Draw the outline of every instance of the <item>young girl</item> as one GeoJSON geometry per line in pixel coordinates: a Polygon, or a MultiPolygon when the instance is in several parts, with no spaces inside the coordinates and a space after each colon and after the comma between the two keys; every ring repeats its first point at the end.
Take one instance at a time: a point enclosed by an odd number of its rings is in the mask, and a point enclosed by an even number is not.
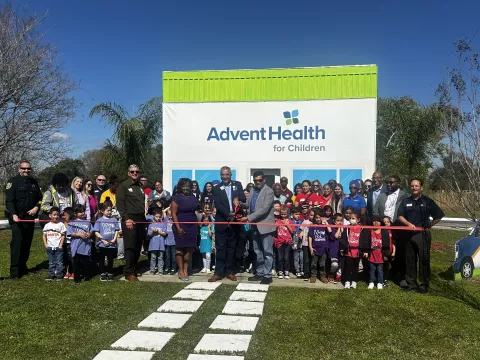
{"type": "Polygon", "coordinates": [[[205,213],[202,218],[202,224],[200,228],[200,252],[202,256],[203,264],[203,268],[200,273],[204,273],[211,274],[211,254],[214,246],[213,235],[212,227],[213,229],[213,224],[209,224],[208,217],[205,213]]]}
{"type": "MultiPolygon", "coordinates": [[[[335,284],[339,283],[341,281],[341,277],[343,265],[343,257],[340,256],[340,241],[343,237],[345,240],[346,234],[345,228],[333,228],[333,230],[330,234],[329,248],[330,268],[330,273],[329,280],[335,284]]],[[[344,219],[342,213],[338,213],[334,215],[334,225],[343,225],[343,221],[344,219]]]]}
{"type": "Polygon", "coordinates": [[[333,208],[329,205],[325,205],[323,208],[326,216],[328,219],[333,221],[333,208]]]}
{"type": "Polygon", "coordinates": [[[349,225],[351,224],[350,219],[351,221],[351,217],[354,212],[353,207],[349,206],[345,209],[344,213],[344,217],[343,224],[345,225],[349,225]]]}
{"type": "Polygon", "coordinates": [[[301,232],[301,227],[298,225],[302,224],[302,220],[300,218],[301,213],[299,208],[295,207],[291,209],[291,216],[293,224],[298,226],[294,226],[295,233],[293,235],[292,243],[292,247],[294,255],[294,262],[295,274],[297,278],[303,277],[303,257],[302,240],[300,236],[301,232]]]}
{"type": "Polygon", "coordinates": [[[74,278],[75,283],[79,283],[83,276],[84,280],[91,280],[90,262],[89,258],[91,251],[91,223],[85,219],[85,209],[83,205],[76,205],[74,209],[74,217],[73,221],[70,221],[67,229],[67,233],[71,238],[71,248],[73,260],[74,278]]]}
{"type": "Polygon", "coordinates": [[[309,227],[304,225],[311,225],[312,221],[309,220],[314,218],[314,213],[313,210],[304,216],[304,219],[300,228],[301,229],[300,236],[301,240],[302,239],[303,261],[304,281],[309,281],[310,277],[311,254],[309,250],[309,244],[308,239],[309,227]]]}
{"type": "Polygon", "coordinates": [[[275,200],[273,204],[274,213],[274,217],[277,219],[281,218],[280,217],[280,209],[282,204],[281,203],[279,200],[275,200]]]}
{"type": "MultiPolygon", "coordinates": [[[[71,248],[71,236],[67,234],[63,247],[63,261],[66,273],[65,274],[64,279],[74,279],[71,248]]],[[[74,216],[74,212],[72,207],[65,208],[63,213],[64,221],[65,228],[68,228],[68,223],[72,220],[74,216]]]]}
{"type": "MultiPolygon", "coordinates": [[[[396,247],[392,237],[392,232],[388,229],[389,236],[390,242],[390,250],[388,258],[389,259],[384,262],[383,270],[384,270],[383,280],[384,279],[383,287],[385,287],[390,286],[388,282],[390,273],[394,259],[395,259],[396,247]]],[[[383,219],[382,219],[385,226],[391,226],[391,221],[390,217],[386,216],[385,215],[383,219]]]]}
{"type": "MultiPolygon", "coordinates": [[[[364,258],[368,259],[370,272],[368,289],[373,289],[374,287],[375,277],[377,277],[377,289],[383,289],[383,264],[386,259],[387,261],[390,250],[390,239],[388,230],[377,228],[374,229],[362,231],[360,238],[360,247],[363,251],[364,258]]],[[[382,226],[382,219],[378,216],[374,216],[372,219],[372,226],[377,227],[382,226]]]]}
{"type": "Polygon", "coordinates": [[[170,209],[165,212],[164,222],[166,223],[166,231],[167,235],[165,239],[165,269],[164,274],[166,275],[170,274],[171,275],[175,275],[176,271],[176,263],[175,256],[176,248],[175,241],[172,228],[173,222],[170,209]]]}
{"type": "Polygon", "coordinates": [[[345,283],[344,287],[347,289],[351,288],[356,289],[357,285],[359,263],[361,256],[359,248],[359,243],[361,228],[355,226],[360,217],[358,213],[352,213],[350,217],[350,222],[353,227],[347,229],[347,237],[341,238],[340,247],[340,255],[345,256],[344,273],[343,275],[345,283]]]}
{"type": "Polygon", "coordinates": [[[325,265],[327,257],[328,242],[327,241],[328,233],[332,232],[332,228],[325,227],[328,223],[328,219],[325,214],[324,210],[319,208],[314,208],[314,225],[324,225],[320,227],[313,226],[309,228],[308,236],[309,240],[309,249],[312,257],[310,270],[311,276],[310,282],[315,283],[317,279],[317,268],[320,272],[320,280],[323,284],[328,282],[325,271],[325,265]]]}
{"type": "Polygon", "coordinates": [[[274,244],[277,254],[277,270],[279,279],[289,279],[290,253],[292,249],[291,245],[292,241],[292,235],[294,234],[294,230],[292,226],[293,222],[292,220],[288,219],[288,209],[284,204],[280,210],[280,218],[276,220],[277,227],[277,231],[274,240],[274,244]]]}
{"type": "Polygon", "coordinates": [[[99,258],[99,265],[101,274],[100,277],[100,281],[114,281],[113,267],[113,263],[117,250],[117,240],[120,229],[117,219],[112,217],[112,207],[110,203],[105,202],[105,207],[103,211],[103,216],[95,224],[92,231],[97,239],[97,243],[99,258]],[[107,267],[105,267],[105,258],[107,258],[107,267]]]}
{"type": "Polygon", "coordinates": [[[163,275],[164,262],[163,258],[165,250],[165,238],[167,235],[166,229],[166,224],[161,222],[163,213],[161,208],[156,207],[153,211],[154,211],[153,218],[153,223],[149,224],[148,229],[147,236],[149,240],[149,244],[148,248],[150,259],[150,274],[154,276],[156,272],[159,275],[163,275]]]}

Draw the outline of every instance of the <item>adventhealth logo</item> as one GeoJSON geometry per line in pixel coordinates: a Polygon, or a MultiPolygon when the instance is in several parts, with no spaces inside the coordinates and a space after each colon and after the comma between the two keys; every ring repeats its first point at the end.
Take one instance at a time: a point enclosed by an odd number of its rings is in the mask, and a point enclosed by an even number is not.
{"type": "MultiPolygon", "coordinates": [[[[234,130],[229,127],[220,130],[215,127],[211,128],[207,137],[207,141],[215,140],[220,141],[238,141],[236,140],[247,141],[284,140],[314,140],[325,139],[325,129],[321,128],[317,125],[313,126],[306,126],[294,130],[284,129],[280,126],[275,127],[271,126],[266,128],[264,127],[256,129],[247,130],[247,129],[234,130]]],[[[294,110],[290,112],[286,111],[282,114],[286,120],[286,125],[297,124],[299,123],[299,110],[294,110]]]]}
{"type": "Polygon", "coordinates": [[[299,123],[299,118],[298,120],[299,112],[298,110],[294,110],[290,113],[289,111],[285,111],[283,114],[285,119],[286,119],[286,125],[297,124],[299,123]]]}

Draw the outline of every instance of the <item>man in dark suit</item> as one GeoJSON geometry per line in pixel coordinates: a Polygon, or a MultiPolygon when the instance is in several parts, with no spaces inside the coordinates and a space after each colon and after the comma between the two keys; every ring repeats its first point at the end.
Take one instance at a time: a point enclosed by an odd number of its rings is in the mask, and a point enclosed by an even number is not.
{"type": "Polygon", "coordinates": [[[215,274],[207,281],[212,282],[220,280],[225,276],[232,281],[236,281],[235,270],[235,257],[237,241],[240,231],[240,224],[235,224],[236,210],[239,206],[239,202],[245,202],[246,200],[243,188],[240,182],[231,180],[231,170],[227,165],[220,169],[220,174],[222,182],[214,187],[212,192],[214,205],[217,211],[215,221],[215,237],[216,261],[215,274]],[[230,224],[219,224],[217,223],[227,222],[230,224]]]}
{"type": "Polygon", "coordinates": [[[367,217],[370,219],[373,215],[373,209],[377,200],[379,195],[383,193],[387,193],[388,191],[387,187],[383,181],[383,177],[382,173],[377,171],[372,174],[373,187],[367,192],[367,217]]]}

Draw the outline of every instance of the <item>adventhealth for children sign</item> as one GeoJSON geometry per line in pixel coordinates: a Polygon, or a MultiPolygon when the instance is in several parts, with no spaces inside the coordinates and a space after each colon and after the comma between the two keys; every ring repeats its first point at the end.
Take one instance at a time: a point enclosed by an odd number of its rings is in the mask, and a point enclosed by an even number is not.
{"type": "MultiPolygon", "coordinates": [[[[164,73],[164,105],[163,114],[164,136],[164,183],[174,182],[179,174],[196,178],[196,172],[203,174],[202,170],[218,171],[221,166],[228,165],[235,169],[236,179],[245,182],[250,181],[251,169],[275,169],[292,182],[301,169],[304,176],[327,173],[341,181],[339,170],[346,169],[355,170],[355,175],[373,172],[375,160],[376,110],[376,66],[361,67],[263,70],[178,73],[164,73]],[[274,86],[269,94],[267,82],[275,80],[286,71],[294,71],[286,75],[313,75],[305,78],[311,82],[309,91],[301,87],[302,77],[288,76],[289,81],[296,79],[296,91],[285,79],[283,91],[274,86]],[[325,69],[338,74],[338,84],[333,81],[334,75],[328,75],[329,99],[322,99],[319,90],[326,77],[325,69]],[[265,76],[261,88],[266,91],[254,93],[255,78],[265,76]],[[355,82],[349,79],[349,70],[359,89],[355,89],[355,82]],[[218,92],[213,91],[215,86],[219,86],[218,92]],[[277,77],[272,76],[273,72],[277,72],[277,77]],[[301,95],[304,99],[296,100],[301,95]],[[244,78],[235,78],[240,75],[244,78]]],[[[219,174],[212,174],[216,180],[219,174]]]]}

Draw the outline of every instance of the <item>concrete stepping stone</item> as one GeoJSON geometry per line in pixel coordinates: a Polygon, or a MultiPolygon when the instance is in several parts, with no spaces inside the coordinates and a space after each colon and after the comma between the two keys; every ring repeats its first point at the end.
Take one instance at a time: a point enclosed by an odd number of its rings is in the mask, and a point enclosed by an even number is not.
{"type": "Polygon", "coordinates": [[[135,330],[131,330],[117,341],[110,346],[113,348],[120,348],[132,350],[139,349],[145,349],[155,351],[160,351],[176,333],[170,332],[159,332],[153,331],[135,330]]]}
{"type": "Polygon", "coordinates": [[[193,315],[188,314],[164,313],[155,312],[151,314],[137,325],[140,328],[162,328],[179,329],[183,327],[183,326],[189,319],[193,315]]]}
{"type": "Polygon", "coordinates": [[[223,314],[236,315],[257,315],[259,316],[263,314],[264,303],[259,302],[237,301],[227,301],[227,302],[222,312],[223,314]]]}
{"type": "Polygon", "coordinates": [[[210,290],[212,291],[219,287],[221,284],[221,282],[211,282],[213,283],[205,282],[194,282],[185,287],[185,289],[194,290],[210,290]]]}
{"type": "Polygon", "coordinates": [[[216,355],[196,354],[190,354],[187,360],[244,360],[244,356],[236,356],[220,355],[216,355]]]}
{"type": "Polygon", "coordinates": [[[172,297],[175,299],[180,299],[199,300],[206,300],[213,292],[214,291],[202,290],[188,290],[184,289],[179,292],[172,297]]]}
{"type": "Polygon", "coordinates": [[[240,291],[234,291],[230,297],[229,300],[236,301],[245,301],[258,302],[262,302],[264,301],[267,294],[268,293],[262,292],[240,291]]]}
{"type": "Polygon", "coordinates": [[[155,352],[133,351],[127,351],[107,350],[103,350],[92,360],[150,360],[153,356],[155,352]]]}
{"type": "Polygon", "coordinates": [[[164,313],[195,313],[200,307],[203,303],[203,301],[176,300],[168,300],[161,306],[156,310],[164,313]]]}
{"type": "Polygon", "coordinates": [[[214,329],[219,329],[239,331],[254,331],[259,319],[258,317],[235,316],[229,315],[218,315],[209,328],[214,329]]]}
{"type": "Polygon", "coordinates": [[[269,285],[256,284],[248,283],[240,283],[236,288],[236,290],[243,291],[254,291],[267,292],[269,288],[269,285]]]}
{"type": "Polygon", "coordinates": [[[245,352],[247,351],[252,335],[222,334],[205,334],[195,348],[194,351],[198,353],[201,352],[215,352],[219,353],[238,352],[245,352]]]}

